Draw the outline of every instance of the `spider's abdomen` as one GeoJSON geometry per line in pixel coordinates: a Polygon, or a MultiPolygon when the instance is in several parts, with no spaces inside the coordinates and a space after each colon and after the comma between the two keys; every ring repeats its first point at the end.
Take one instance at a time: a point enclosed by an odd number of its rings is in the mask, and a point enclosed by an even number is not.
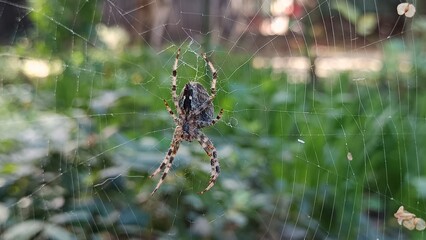
{"type": "Polygon", "coordinates": [[[210,96],[204,87],[200,84],[196,82],[190,82],[186,84],[179,97],[179,106],[182,110],[184,114],[189,116],[193,111],[201,110],[200,114],[193,116],[192,119],[187,119],[190,120],[209,121],[213,119],[214,109],[213,103],[210,102],[205,109],[200,109],[204,103],[208,100],[210,96]]]}

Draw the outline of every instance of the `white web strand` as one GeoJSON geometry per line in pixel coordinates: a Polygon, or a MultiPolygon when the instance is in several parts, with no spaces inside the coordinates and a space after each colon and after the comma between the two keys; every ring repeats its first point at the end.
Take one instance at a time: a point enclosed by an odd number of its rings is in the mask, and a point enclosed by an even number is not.
{"type": "MultiPolygon", "coordinates": [[[[14,128],[44,136],[37,138],[47,153],[38,162],[42,180],[31,191],[7,203],[11,218],[21,218],[12,209],[21,208],[28,199],[49,203],[53,202],[45,194],[56,186],[58,181],[71,176],[71,211],[79,213],[90,208],[95,212],[107,214],[79,219],[71,229],[76,235],[90,222],[99,222],[83,233],[86,238],[100,235],[101,229],[108,229],[111,237],[184,236],[181,229],[189,229],[193,236],[214,236],[220,238],[226,224],[233,224],[235,236],[242,236],[253,221],[261,223],[255,235],[273,239],[294,238],[386,238],[394,226],[388,225],[395,213],[386,211],[394,205],[404,205],[420,217],[426,217],[424,195],[419,189],[424,180],[421,158],[424,154],[421,139],[424,121],[420,115],[421,95],[421,65],[411,47],[416,45],[416,37],[409,24],[418,17],[409,6],[416,6],[416,1],[395,9],[396,21],[390,25],[382,25],[379,0],[358,7],[348,0],[338,12],[335,1],[320,1],[313,5],[308,1],[292,1],[292,11],[285,16],[277,16],[272,13],[267,1],[246,6],[247,15],[234,9],[238,1],[211,4],[218,7],[207,15],[200,10],[201,3],[186,5],[187,1],[140,1],[129,7],[119,1],[104,1],[102,17],[106,23],[104,30],[112,32],[112,25],[121,25],[135,42],[143,42],[142,46],[125,45],[101,56],[103,51],[112,49],[101,36],[92,37],[100,23],[93,12],[88,35],[77,31],[80,12],[84,11],[85,4],[75,8],[72,23],[36,8],[1,0],[2,4],[26,11],[25,17],[36,14],[72,35],[71,58],[61,64],[62,71],[56,74],[54,87],[49,90],[54,97],[61,98],[60,83],[71,75],[76,83],[68,90],[75,97],[63,115],[32,119],[24,114],[6,111],[7,116],[19,116],[19,121],[0,118],[4,138],[17,139],[28,149],[35,145],[33,139],[21,140],[6,129],[14,128]],[[163,98],[171,102],[171,74],[177,48],[182,49],[178,64],[177,95],[186,82],[195,80],[210,87],[211,75],[201,55],[205,52],[218,72],[215,112],[224,106],[225,116],[216,126],[205,130],[217,147],[222,171],[214,187],[201,197],[196,195],[208,178],[209,160],[197,144],[182,143],[157,199],[147,197],[156,181],[147,180],[145,173],[153,169],[163,159],[174,126],[162,104],[163,98]],[[263,36],[258,30],[262,21],[288,16],[289,24],[285,35],[263,36]],[[54,130],[45,126],[51,121],[59,123],[69,120],[76,124],[68,133],[73,136],[57,148],[54,130]],[[357,31],[365,22],[351,20],[352,15],[360,16],[372,12],[379,37],[362,36],[357,31]],[[59,169],[53,171],[43,160],[58,154],[59,169]],[[134,231],[119,214],[124,215],[147,228],[134,231]],[[161,15],[160,11],[169,13],[165,18],[156,18],[151,25],[144,21],[146,14],[161,15]],[[157,223],[141,223],[144,217],[166,223],[162,233],[157,223]],[[86,81],[90,81],[89,102],[83,103],[86,81]],[[205,32],[201,25],[208,18],[211,27],[205,32]],[[84,42],[87,49],[80,50],[76,40],[84,42]],[[390,54],[400,45],[402,54],[390,54]],[[208,38],[215,39],[211,45],[205,45],[208,38]],[[384,224],[381,229],[375,225],[376,220],[384,224]],[[87,139],[91,139],[96,147],[92,149],[87,139]],[[319,78],[309,83],[311,76],[319,78]],[[395,178],[401,188],[395,188],[395,178]]],[[[43,78],[28,78],[34,89],[33,103],[46,101],[43,78]]],[[[38,60],[28,52],[2,52],[0,59],[22,63],[23,59],[38,60]]],[[[12,93],[8,80],[1,80],[3,97],[19,98],[20,93],[12,93]]],[[[45,219],[58,219],[61,208],[45,211],[45,219]]],[[[50,70],[56,57],[52,52],[51,59],[44,60],[50,70]]],[[[41,115],[43,108],[31,107],[31,111],[41,115]]],[[[29,204],[28,209],[34,212],[39,209],[29,204]]],[[[391,236],[401,238],[407,233],[391,236]]]]}

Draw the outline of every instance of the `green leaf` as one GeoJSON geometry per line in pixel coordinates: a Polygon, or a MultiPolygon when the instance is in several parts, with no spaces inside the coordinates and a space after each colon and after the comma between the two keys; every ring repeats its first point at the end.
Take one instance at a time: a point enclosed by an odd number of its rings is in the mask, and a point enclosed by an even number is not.
{"type": "Polygon", "coordinates": [[[91,219],[90,213],[86,211],[80,210],[82,211],[77,211],[67,212],[59,214],[53,215],[49,220],[49,221],[60,224],[73,223],[89,222],[91,219]]]}
{"type": "Polygon", "coordinates": [[[346,1],[334,1],[332,5],[333,8],[337,10],[340,14],[346,18],[353,24],[355,24],[356,23],[359,16],[359,13],[356,7],[346,1]]]}
{"type": "Polygon", "coordinates": [[[46,224],[45,227],[44,232],[43,232],[46,238],[49,239],[66,240],[70,240],[77,239],[76,236],[73,235],[63,228],[56,225],[50,224],[46,224]]]}
{"type": "Polygon", "coordinates": [[[1,235],[1,239],[8,240],[27,240],[32,239],[43,230],[45,224],[41,221],[35,220],[28,220],[30,221],[25,221],[17,224],[8,229],[1,235]]]}

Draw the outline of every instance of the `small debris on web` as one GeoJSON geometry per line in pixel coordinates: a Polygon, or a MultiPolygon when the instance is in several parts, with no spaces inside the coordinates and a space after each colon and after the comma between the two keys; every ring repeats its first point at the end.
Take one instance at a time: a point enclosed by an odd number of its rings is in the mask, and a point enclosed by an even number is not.
{"type": "Polygon", "coordinates": [[[400,3],[397,7],[397,11],[399,15],[404,15],[409,18],[411,18],[415,15],[416,9],[414,5],[409,3],[400,3]]]}
{"type": "Polygon", "coordinates": [[[353,159],[352,153],[350,152],[348,152],[347,155],[347,159],[350,161],[354,160],[353,159]]]}
{"type": "Polygon", "coordinates": [[[419,231],[423,231],[426,227],[426,225],[425,221],[421,218],[417,218],[416,215],[405,210],[403,206],[400,206],[396,213],[394,215],[397,220],[399,225],[403,225],[406,228],[410,230],[414,230],[415,229],[419,231]]]}

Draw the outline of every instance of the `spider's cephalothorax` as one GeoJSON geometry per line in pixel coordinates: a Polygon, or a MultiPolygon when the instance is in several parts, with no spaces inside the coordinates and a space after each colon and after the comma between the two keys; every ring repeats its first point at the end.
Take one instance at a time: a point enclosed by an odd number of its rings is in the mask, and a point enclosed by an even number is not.
{"type": "Polygon", "coordinates": [[[204,53],[203,56],[211,71],[213,76],[211,88],[211,95],[209,95],[205,88],[200,84],[196,82],[190,82],[186,84],[179,97],[176,92],[177,72],[178,57],[181,53],[179,48],[173,67],[172,76],[172,96],[174,105],[179,116],[175,115],[173,111],[165,100],[164,101],[166,108],[172,117],[176,125],[171,145],[164,159],[158,168],[149,177],[153,177],[164,169],[162,176],[152,194],[156,192],[161,185],[170,169],[175,156],[178,150],[180,144],[183,140],[188,141],[197,140],[210,158],[211,168],[211,176],[207,187],[200,193],[202,194],[210,189],[215,183],[220,171],[219,162],[216,149],[211,141],[201,130],[201,128],[214,125],[221,117],[223,113],[223,109],[221,109],[218,115],[214,119],[214,109],[213,102],[216,92],[217,73],[212,63],[207,58],[204,53]]]}

